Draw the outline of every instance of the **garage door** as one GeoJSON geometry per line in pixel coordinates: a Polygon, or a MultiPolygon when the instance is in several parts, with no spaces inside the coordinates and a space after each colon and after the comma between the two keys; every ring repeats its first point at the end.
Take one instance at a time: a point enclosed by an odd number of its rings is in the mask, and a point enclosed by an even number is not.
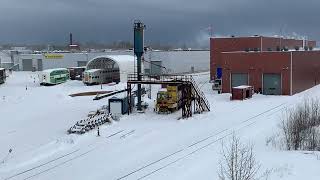
{"type": "Polygon", "coordinates": [[[42,59],[38,59],[37,61],[39,62],[37,62],[38,68],[38,69],[36,70],[41,71],[43,70],[43,66],[42,59]]]}
{"type": "Polygon", "coordinates": [[[231,80],[232,78],[232,84],[231,82],[232,87],[234,87],[242,85],[248,85],[248,74],[246,73],[232,73],[231,80]]]}
{"type": "Polygon", "coordinates": [[[268,95],[281,95],[281,75],[279,74],[264,74],[263,77],[263,94],[268,95]]]}
{"type": "Polygon", "coordinates": [[[23,72],[24,71],[32,71],[33,69],[32,63],[32,59],[22,59],[23,72]]]}
{"type": "Polygon", "coordinates": [[[78,67],[82,67],[87,65],[87,61],[77,61],[77,63],[78,67]]]}

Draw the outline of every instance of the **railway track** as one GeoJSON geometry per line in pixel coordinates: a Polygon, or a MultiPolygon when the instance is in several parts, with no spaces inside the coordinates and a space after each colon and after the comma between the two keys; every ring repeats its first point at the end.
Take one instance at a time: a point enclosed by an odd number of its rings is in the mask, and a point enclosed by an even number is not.
{"type": "Polygon", "coordinates": [[[130,177],[134,179],[143,179],[152,175],[170,166],[171,165],[176,163],[195,153],[200,151],[218,142],[234,133],[254,124],[260,120],[257,118],[266,117],[285,108],[287,103],[283,103],[268,109],[258,114],[248,118],[242,121],[236,125],[232,127],[224,129],[220,131],[216,131],[209,135],[183,148],[171,153],[166,155],[163,157],[153,161],[141,167],[131,171],[115,179],[119,180],[126,179],[130,177]]]}
{"type": "MultiPolygon", "coordinates": [[[[57,157],[49,161],[40,164],[31,168],[26,169],[22,171],[20,171],[5,178],[3,180],[21,179],[25,180],[34,178],[35,177],[50,171],[67,163],[82,157],[86,155],[95,150],[101,146],[104,145],[105,141],[103,141],[103,143],[97,146],[96,146],[82,150],[79,148],[63,155],[57,157]]],[[[120,135],[123,133],[125,135],[133,131],[126,132],[125,130],[121,130],[121,131],[116,132],[106,137],[107,139],[117,136],[115,135],[120,135]]]]}

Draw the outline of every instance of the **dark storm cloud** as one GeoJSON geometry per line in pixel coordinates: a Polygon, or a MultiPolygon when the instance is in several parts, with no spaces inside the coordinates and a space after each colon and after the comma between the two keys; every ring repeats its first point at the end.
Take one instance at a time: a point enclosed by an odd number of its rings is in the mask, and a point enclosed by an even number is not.
{"type": "Polygon", "coordinates": [[[147,25],[146,40],[154,42],[188,44],[206,42],[208,33],[205,29],[211,24],[215,35],[244,35],[263,34],[267,35],[280,34],[292,35],[295,34],[307,36],[318,40],[320,24],[316,21],[320,14],[318,10],[320,6],[320,1],[315,0],[222,0],[152,0],[35,0],[1,0],[0,7],[0,42],[26,42],[30,43],[41,42],[62,42],[66,41],[69,32],[73,32],[76,40],[84,42],[91,41],[103,42],[132,39],[132,24],[134,19],[141,19],[147,25]]]}

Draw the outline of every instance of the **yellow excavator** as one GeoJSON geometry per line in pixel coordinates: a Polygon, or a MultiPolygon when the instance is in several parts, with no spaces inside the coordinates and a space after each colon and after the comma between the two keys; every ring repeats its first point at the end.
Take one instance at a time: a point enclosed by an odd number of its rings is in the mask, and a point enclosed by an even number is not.
{"type": "Polygon", "coordinates": [[[163,88],[158,91],[157,96],[155,108],[155,111],[158,113],[171,113],[181,108],[181,103],[182,93],[178,85],[169,85],[165,88],[163,88]]]}

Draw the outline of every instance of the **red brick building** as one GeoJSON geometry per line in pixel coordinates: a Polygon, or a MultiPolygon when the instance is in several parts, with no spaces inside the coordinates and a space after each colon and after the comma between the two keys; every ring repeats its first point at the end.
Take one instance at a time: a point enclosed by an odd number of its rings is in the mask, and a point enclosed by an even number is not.
{"type": "Polygon", "coordinates": [[[312,87],[320,83],[320,51],[313,51],[312,49],[317,46],[315,41],[309,41],[271,37],[254,36],[252,37],[211,38],[210,43],[211,48],[210,55],[210,64],[211,78],[212,80],[216,78],[217,68],[222,72],[222,93],[230,93],[232,87],[243,85],[248,85],[253,86],[255,90],[263,93],[264,94],[287,95],[292,95],[312,87]],[[308,46],[308,50],[304,49],[308,46]]]}

